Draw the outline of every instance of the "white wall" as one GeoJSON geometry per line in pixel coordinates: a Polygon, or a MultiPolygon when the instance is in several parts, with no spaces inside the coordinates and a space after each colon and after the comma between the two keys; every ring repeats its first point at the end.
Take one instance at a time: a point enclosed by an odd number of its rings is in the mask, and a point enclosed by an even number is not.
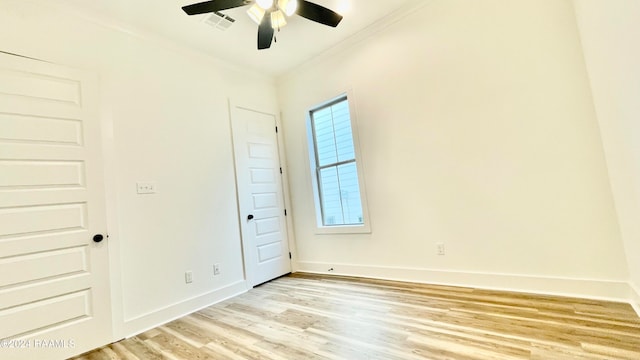
{"type": "Polygon", "coordinates": [[[627,269],[575,18],[571,1],[437,0],[349,48],[334,50],[331,55],[303,66],[280,79],[279,94],[284,123],[299,263],[300,270],[324,272],[331,267],[338,273],[619,299],[628,297],[627,269]],[[353,89],[373,233],[365,235],[318,235],[314,233],[314,209],[305,130],[306,111],[312,106],[349,89],[353,89]],[[447,255],[436,256],[436,242],[445,242],[447,255]]]}
{"type": "Polygon", "coordinates": [[[593,0],[575,0],[576,12],[596,109],[600,123],[615,200],[628,261],[631,281],[635,289],[635,300],[638,311],[640,311],[640,112],[640,2],[633,0],[620,0],[609,2],[593,0]]]}
{"type": "Polygon", "coordinates": [[[0,50],[21,54],[90,70],[99,74],[101,83],[101,120],[104,124],[108,193],[110,248],[114,274],[114,295],[116,311],[114,322],[119,336],[128,335],[245,290],[235,190],[233,161],[227,99],[237,97],[262,109],[273,109],[276,105],[274,88],[270,81],[231,69],[214,60],[155,39],[97,24],[40,1],[6,1],[0,9],[0,50]],[[157,181],[158,194],[142,196],[136,194],[136,181],[157,181]],[[194,283],[185,285],[184,274],[187,270],[193,271],[194,283]],[[220,263],[222,274],[214,279],[212,265],[220,263]]]}
{"type": "MultiPolygon", "coordinates": [[[[616,297],[628,276],[601,149],[601,145],[571,5],[568,1],[438,1],[348,50],[316,62],[285,78],[280,88],[297,240],[299,267],[322,272],[332,265],[338,272],[426,281],[616,297]],[[319,236],[313,233],[314,218],[304,119],[306,108],[350,88],[354,89],[373,231],[371,235],[319,236]],[[435,242],[446,242],[447,256],[435,256],[435,242]]],[[[104,123],[108,192],[110,246],[114,269],[117,336],[128,335],[243,290],[242,258],[236,210],[227,98],[239,98],[265,110],[276,107],[274,87],[269,80],[232,69],[221,63],[158,40],[100,25],[49,5],[47,1],[5,0],[0,9],[0,49],[95,71],[101,78],[101,119],[104,123]],[[135,195],[135,181],[156,181],[160,192],[154,196],[135,195]],[[194,284],[185,286],[183,275],[186,270],[194,271],[194,284]],[[221,263],[222,276],[211,278],[212,263],[221,263]]],[[[627,240],[628,254],[639,254],[627,240]]],[[[631,269],[637,286],[638,271],[631,269]]]]}

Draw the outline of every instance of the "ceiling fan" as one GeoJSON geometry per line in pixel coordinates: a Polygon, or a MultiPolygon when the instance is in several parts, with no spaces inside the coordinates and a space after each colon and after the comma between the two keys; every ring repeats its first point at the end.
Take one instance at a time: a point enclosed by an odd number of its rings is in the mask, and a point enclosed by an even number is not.
{"type": "Polygon", "coordinates": [[[189,15],[194,15],[212,12],[217,12],[238,7],[252,5],[247,12],[250,17],[258,24],[258,31],[257,46],[259,50],[267,49],[271,46],[274,36],[275,29],[279,29],[286,24],[286,17],[296,14],[310,20],[327,26],[336,27],[344,17],[339,14],[329,9],[314,3],[302,0],[211,0],[181,7],[189,15]]]}

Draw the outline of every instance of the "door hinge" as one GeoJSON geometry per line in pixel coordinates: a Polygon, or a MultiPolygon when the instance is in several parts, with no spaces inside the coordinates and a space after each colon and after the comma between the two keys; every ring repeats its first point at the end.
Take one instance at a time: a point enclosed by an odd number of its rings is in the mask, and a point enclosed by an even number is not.
{"type": "Polygon", "coordinates": [[[290,251],[289,254],[289,258],[292,259],[292,255],[290,251]]]}
{"type": "Polygon", "coordinates": [[[278,128],[276,125],[275,130],[277,134],[278,132],[278,128]]]}
{"type": "Polygon", "coordinates": [[[284,215],[287,216],[287,211],[288,210],[284,209],[284,215]]]}
{"type": "Polygon", "coordinates": [[[281,167],[278,169],[280,170],[280,174],[283,174],[283,171],[281,167]]]}

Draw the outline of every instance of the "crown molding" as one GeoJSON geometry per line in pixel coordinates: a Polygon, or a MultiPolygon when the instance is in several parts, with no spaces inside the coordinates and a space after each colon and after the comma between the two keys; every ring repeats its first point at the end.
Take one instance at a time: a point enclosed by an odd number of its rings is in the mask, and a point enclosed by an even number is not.
{"type": "Polygon", "coordinates": [[[334,45],[326,50],[319,53],[310,59],[294,67],[290,70],[276,77],[276,86],[286,82],[291,78],[328,59],[334,56],[347,51],[356,45],[371,38],[391,26],[404,19],[410,15],[432,4],[436,0],[414,0],[404,5],[395,11],[359,31],[334,45]]]}
{"type": "Polygon", "coordinates": [[[248,69],[217,57],[211,54],[186,45],[181,44],[171,39],[158,35],[153,32],[105,15],[92,10],[75,8],[69,4],[63,3],[47,3],[46,6],[82,20],[92,24],[130,37],[168,50],[172,52],[176,52],[189,57],[195,60],[215,65],[218,68],[254,77],[273,84],[275,81],[275,77],[270,75],[266,75],[256,70],[248,69]]]}

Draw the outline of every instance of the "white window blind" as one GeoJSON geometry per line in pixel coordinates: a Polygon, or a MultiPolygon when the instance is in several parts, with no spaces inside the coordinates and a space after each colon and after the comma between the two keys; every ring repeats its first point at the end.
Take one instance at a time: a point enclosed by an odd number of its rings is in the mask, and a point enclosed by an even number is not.
{"type": "Polygon", "coordinates": [[[316,176],[323,226],[362,225],[364,221],[363,212],[356,161],[348,99],[343,97],[311,111],[311,122],[315,152],[316,176]]]}

